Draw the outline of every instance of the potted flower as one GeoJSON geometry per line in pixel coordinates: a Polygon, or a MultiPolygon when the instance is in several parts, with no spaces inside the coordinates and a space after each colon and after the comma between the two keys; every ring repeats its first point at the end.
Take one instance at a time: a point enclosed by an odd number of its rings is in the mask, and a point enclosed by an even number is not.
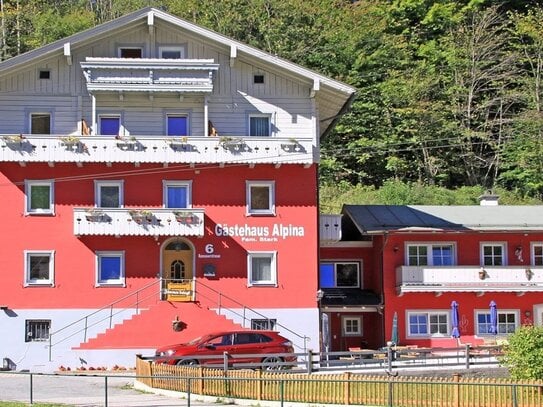
{"type": "Polygon", "coordinates": [[[289,152],[298,152],[302,149],[300,144],[298,140],[294,138],[290,138],[289,137],[288,142],[284,143],[281,144],[281,148],[286,151],[289,152]]]}
{"type": "Polygon", "coordinates": [[[74,145],[76,145],[80,143],[80,138],[76,136],[66,136],[64,137],[60,137],[61,143],[67,146],[74,145]]]}
{"type": "Polygon", "coordinates": [[[153,219],[153,213],[149,210],[129,210],[129,214],[134,221],[138,223],[140,223],[144,220],[151,222],[153,219]]]}
{"type": "Polygon", "coordinates": [[[25,137],[21,134],[17,135],[9,135],[3,136],[3,140],[4,140],[6,144],[18,144],[22,143],[25,139],[25,137]]]}
{"type": "Polygon", "coordinates": [[[244,148],[245,144],[245,141],[240,137],[235,137],[237,138],[226,136],[221,136],[219,139],[219,145],[221,146],[225,149],[231,150],[238,151],[244,148]]]}
{"type": "Polygon", "coordinates": [[[117,141],[117,146],[122,149],[126,149],[133,146],[137,143],[137,140],[135,136],[126,136],[118,135],[114,137],[118,142],[117,141]]]}
{"type": "Polygon", "coordinates": [[[488,277],[487,273],[485,269],[481,267],[478,273],[480,281],[481,280],[483,280],[488,277]]]}
{"type": "Polygon", "coordinates": [[[174,211],[173,213],[177,221],[178,222],[187,224],[191,224],[195,221],[193,212],[187,211],[174,211]]]}
{"type": "Polygon", "coordinates": [[[106,216],[104,212],[100,209],[96,208],[87,208],[85,212],[86,220],[92,222],[97,222],[102,221],[104,220],[106,216]]]}

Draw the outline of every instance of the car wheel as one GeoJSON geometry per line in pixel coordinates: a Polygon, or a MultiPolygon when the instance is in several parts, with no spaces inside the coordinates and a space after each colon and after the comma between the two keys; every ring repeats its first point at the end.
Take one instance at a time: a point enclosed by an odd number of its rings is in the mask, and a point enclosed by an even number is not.
{"type": "Polygon", "coordinates": [[[181,359],[176,362],[176,365],[181,366],[194,366],[199,364],[197,360],[193,359],[181,359]]]}
{"type": "Polygon", "coordinates": [[[279,370],[283,369],[283,366],[277,364],[283,362],[283,359],[280,357],[270,356],[265,358],[262,361],[262,370],[269,370],[267,371],[274,370],[279,370]]]}

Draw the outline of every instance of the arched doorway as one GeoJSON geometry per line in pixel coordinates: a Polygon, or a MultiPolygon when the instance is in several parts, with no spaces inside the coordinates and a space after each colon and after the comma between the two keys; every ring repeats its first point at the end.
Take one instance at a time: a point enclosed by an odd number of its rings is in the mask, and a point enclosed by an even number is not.
{"type": "Polygon", "coordinates": [[[184,240],[176,239],[169,242],[163,247],[162,254],[162,290],[164,294],[163,299],[170,301],[194,301],[193,281],[194,273],[193,269],[194,257],[194,252],[192,246],[184,240]]]}

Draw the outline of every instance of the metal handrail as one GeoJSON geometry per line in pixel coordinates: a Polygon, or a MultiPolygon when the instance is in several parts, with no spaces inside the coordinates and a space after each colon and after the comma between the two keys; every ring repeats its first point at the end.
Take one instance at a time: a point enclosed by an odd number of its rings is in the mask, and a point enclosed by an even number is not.
{"type": "Polygon", "coordinates": [[[148,284],[131,293],[126,295],[103,307],[90,313],[87,315],[65,326],[54,332],[51,332],[49,336],[49,361],[52,361],[52,347],[84,331],[83,343],[87,341],[87,332],[89,328],[109,319],[109,328],[113,327],[112,326],[113,315],[114,316],[128,309],[132,304],[135,308],[135,314],[139,314],[139,307],[142,302],[156,295],[155,291],[146,297],[140,298],[140,293],[160,283],[162,280],[156,280],[148,284]],[[61,339],[53,344],[53,336],[57,335],[61,332],[82,322],[84,322],[84,327],[81,329],[61,339]],[[102,312],[109,309],[109,315],[89,325],[88,322],[89,318],[102,312]],[[134,296],[137,297],[135,301],[127,305],[129,305],[114,312],[113,310],[114,306],[134,296]]]}
{"type": "MultiPolygon", "coordinates": [[[[247,310],[257,315],[263,319],[270,320],[270,318],[230,297],[207,285],[196,279],[196,284],[195,291],[197,294],[209,299],[209,300],[213,302],[212,298],[199,291],[197,287],[201,286],[217,294],[218,294],[218,298],[216,302],[215,302],[218,306],[218,313],[221,314],[221,309],[223,308],[232,313],[242,318],[243,322],[243,325],[245,325],[245,321],[251,320],[245,316],[247,310]],[[222,301],[223,297],[237,305],[243,309],[243,315],[233,309],[228,307],[224,306],[222,301]]],[[[304,345],[303,350],[305,353],[307,349],[307,341],[311,340],[309,336],[302,335],[279,323],[275,325],[287,331],[291,334],[303,340],[304,345]]]]}

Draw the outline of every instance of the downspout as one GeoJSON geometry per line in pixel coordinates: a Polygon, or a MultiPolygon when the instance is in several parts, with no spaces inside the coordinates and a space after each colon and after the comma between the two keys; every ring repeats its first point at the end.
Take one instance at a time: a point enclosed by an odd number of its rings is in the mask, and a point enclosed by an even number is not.
{"type": "Polygon", "coordinates": [[[388,232],[384,232],[383,237],[383,243],[381,248],[380,257],[380,266],[381,284],[380,289],[381,295],[380,293],[381,300],[380,305],[382,308],[382,334],[383,344],[386,344],[385,331],[386,328],[385,323],[385,319],[386,312],[385,314],[384,281],[384,254],[385,248],[388,242],[388,232]]]}

